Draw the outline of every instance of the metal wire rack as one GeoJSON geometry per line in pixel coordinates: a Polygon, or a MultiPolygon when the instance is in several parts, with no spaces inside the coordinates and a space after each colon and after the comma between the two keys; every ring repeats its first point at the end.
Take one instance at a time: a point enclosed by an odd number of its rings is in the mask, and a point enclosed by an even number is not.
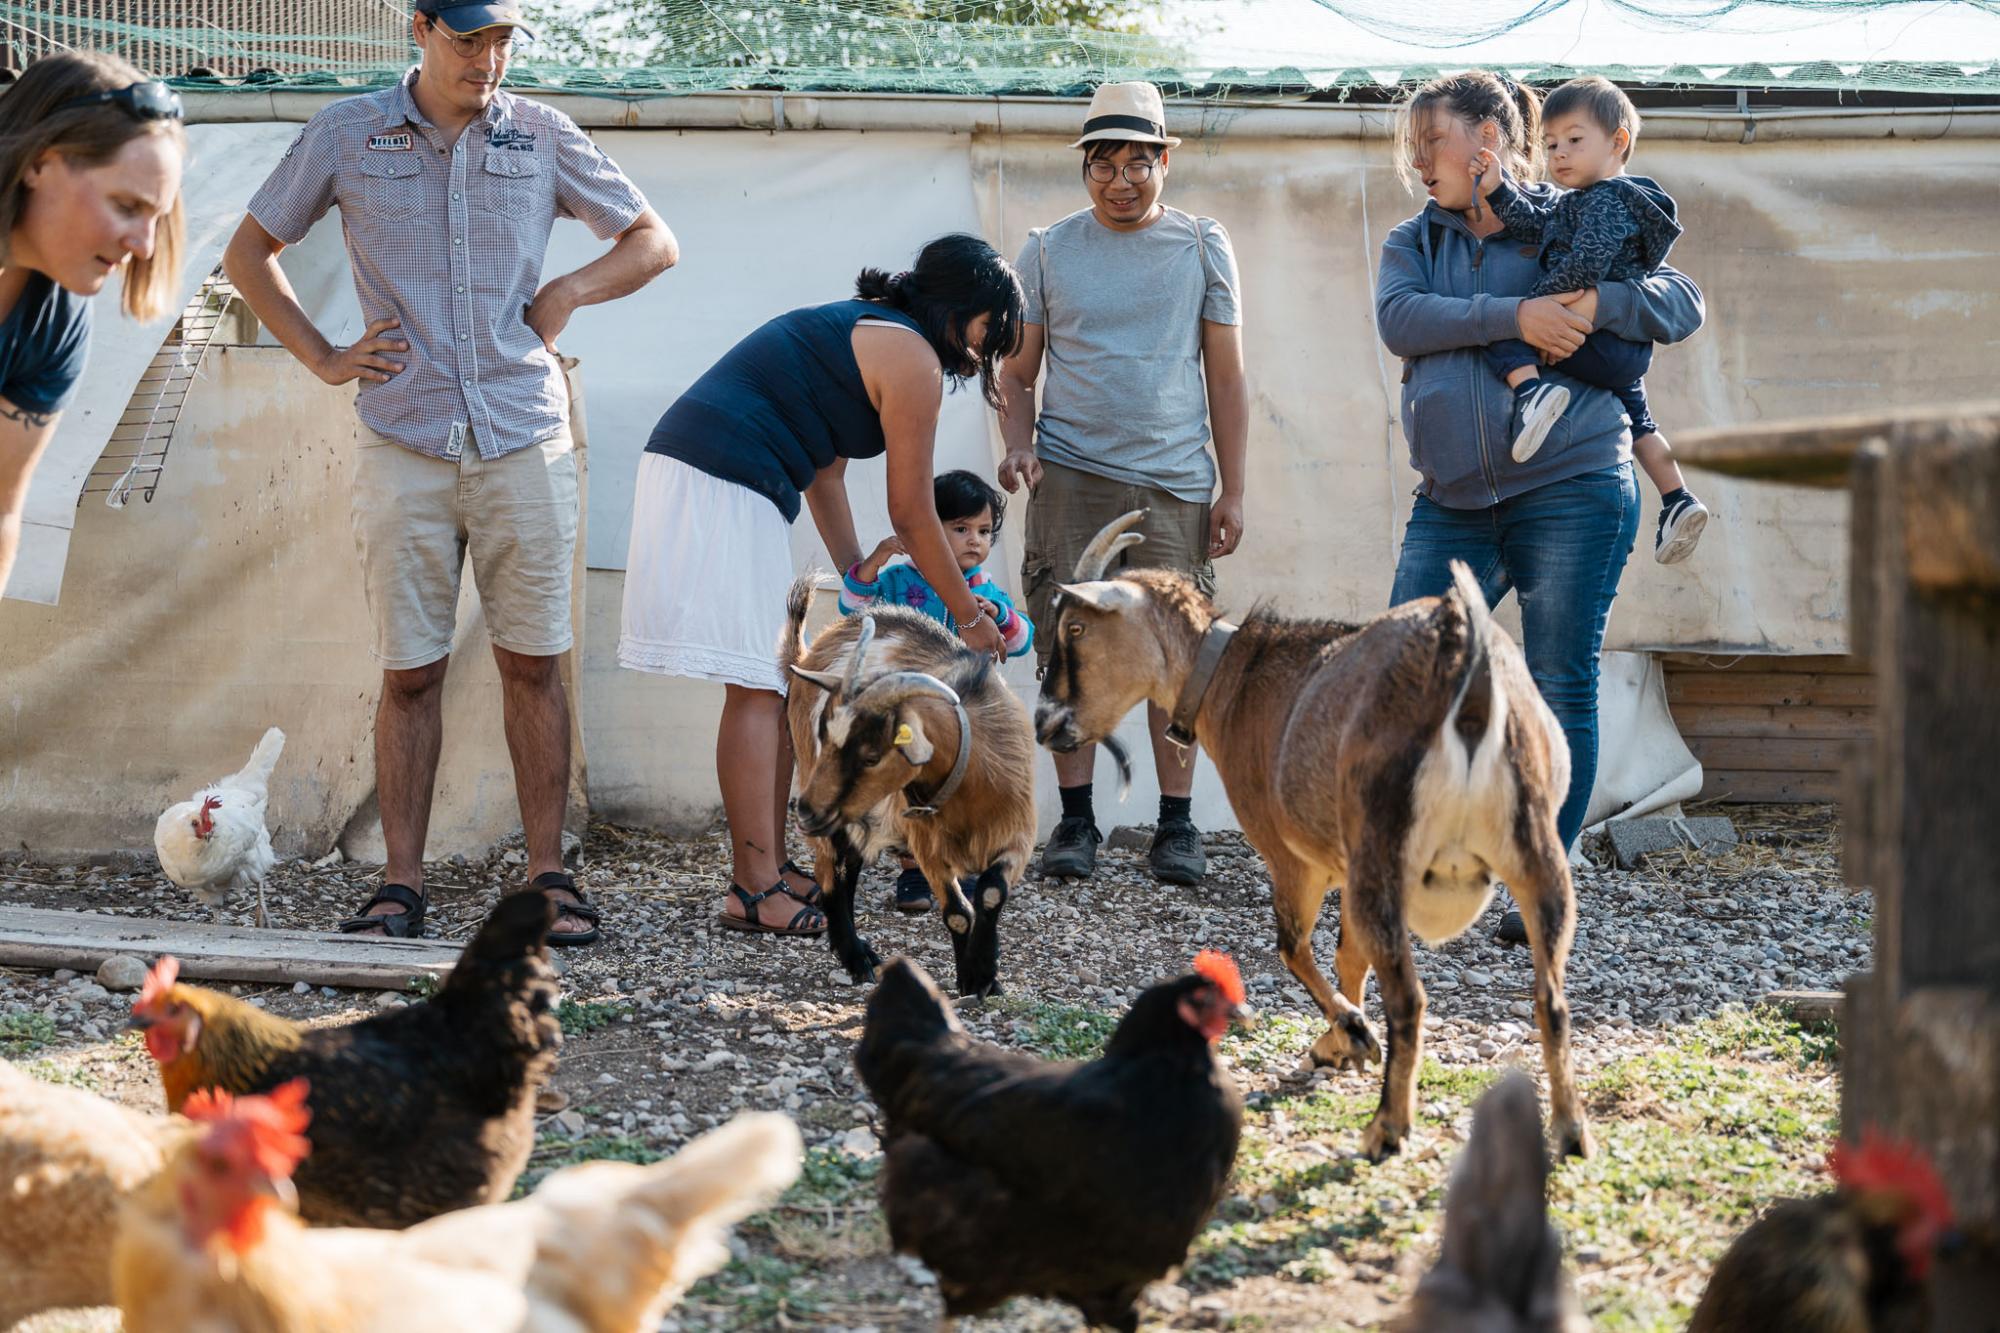
{"type": "Polygon", "coordinates": [[[135,389],[120,420],[79,495],[103,494],[108,508],[123,509],[135,492],[150,503],[158,486],[181,412],[236,292],[218,264],[194,293],[135,389]]]}

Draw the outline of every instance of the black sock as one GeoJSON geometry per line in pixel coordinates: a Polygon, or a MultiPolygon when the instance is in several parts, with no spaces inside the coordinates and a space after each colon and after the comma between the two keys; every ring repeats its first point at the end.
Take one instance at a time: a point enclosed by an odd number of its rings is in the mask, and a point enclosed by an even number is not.
{"type": "Polygon", "coordinates": [[[1162,795],[1160,799],[1160,807],[1159,820],[1162,825],[1171,822],[1191,822],[1191,797],[1177,797],[1162,795]]]}
{"type": "Polygon", "coordinates": [[[1531,378],[1521,382],[1512,389],[1516,399],[1523,399],[1535,392],[1540,385],[1540,380],[1536,378],[1531,378]]]}
{"type": "Polygon", "coordinates": [[[1094,812],[1092,798],[1092,782],[1086,782],[1077,786],[1059,786],[1059,793],[1061,800],[1063,819],[1080,818],[1094,823],[1094,812]]]}
{"type": "Polygon", "coordinates": [[[1690,495],[1685,485],[1671,491],[1662,493],[1661,502],[1663,508],[1669,509],[1683,498],[1690,495]]]}

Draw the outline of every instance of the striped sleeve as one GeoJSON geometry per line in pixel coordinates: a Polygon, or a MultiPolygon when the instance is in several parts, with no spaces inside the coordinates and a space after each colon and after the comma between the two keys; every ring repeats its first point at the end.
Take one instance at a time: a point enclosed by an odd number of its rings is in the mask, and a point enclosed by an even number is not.
{"type": "Polygon", "coordinates": [[[859,561],[844,573],[838,604],[839,611],[844,615],[853,614],[880,602],[883,595],[882,582],[863,582],[858,578],[859,561]]]}
{"type": "Polygon", "coordinates": [[[1000,631],[1008,658],[1018,657],[1029,651],[1033,644],[1034,626],[1029,619],[1015,608],[1010,598],[990,577],[983,575],[969,587],[974,594],[991,602],[1001,610],[995,627],[1000,631]]]}

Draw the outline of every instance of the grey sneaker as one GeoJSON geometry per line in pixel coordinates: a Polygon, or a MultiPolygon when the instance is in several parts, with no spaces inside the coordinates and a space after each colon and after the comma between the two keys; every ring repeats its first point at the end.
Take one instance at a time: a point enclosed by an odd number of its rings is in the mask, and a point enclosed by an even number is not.
{"type": "Polygon", "coordinates": [[[1180,885],[1198,884],[1206,872],[1206,858],[1199,831],[1192,822],[1176,820],[1159,824],[1149,851],[1148,861],[1155,878],[1164,883],[1180,885]]]}
{"type": "Polygon", "coordinates": [[[1087,878],[1094,872],[1098,846],[1103,837],[1092,821],[1081,817],[1063,818],[1053,831],[1043,850],[1041,869],[1044,876],[1062,878],[1087,878]]]}

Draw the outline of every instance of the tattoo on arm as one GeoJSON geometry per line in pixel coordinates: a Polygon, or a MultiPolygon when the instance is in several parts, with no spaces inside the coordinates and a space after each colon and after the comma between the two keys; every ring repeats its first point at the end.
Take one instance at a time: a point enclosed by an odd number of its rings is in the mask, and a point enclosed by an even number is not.
{"type": "Polygon", "coordinates": [[[46,427],[58,417],[59,412],[41,412],[21,407],[0,398],[0,418],[19,422],[31,429],[41,429],[46,427]]]}

